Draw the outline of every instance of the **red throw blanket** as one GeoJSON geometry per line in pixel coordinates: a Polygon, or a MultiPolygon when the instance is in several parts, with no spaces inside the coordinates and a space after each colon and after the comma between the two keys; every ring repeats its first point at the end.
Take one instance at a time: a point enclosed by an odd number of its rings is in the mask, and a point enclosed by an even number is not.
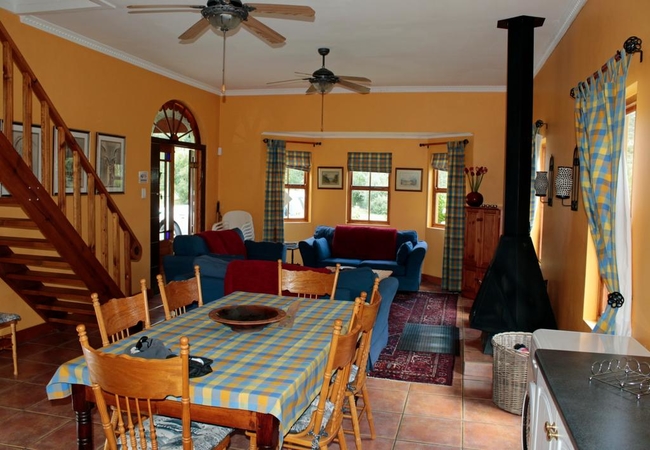
{"type": "Polygon", "coordinates": [[[332,256],[339,258],[347,258],[371,260],[394,260],[396,257],[396,242],[397,230],[392,228],[369,227],[363,226],[336,226],[332,244],[332,256]]]}
{"type": "MultiPolygon", "coordinates": [[[[226,295],[236,291],[250,292],[255,293],[263,293],[277,295],[278,291],[278,261],[247,260],[233,260],[228,265],[224,281],[224,294],[226,295]]],[[[311,270],[326,273],[330,272],[327,268],[311,268],[295,264],[291,264],[283,263],[283,268],[291,270],[311,270]]]]}
{"type": "Polygon", "coordinates": [[[238,232],[234,230],[226,230],[214,231],[210,230],[198,234],[205,240],[205,241],[211,253],[226,255],[242,255],[246,258],[246,248],[244,242],[238,232]]]}

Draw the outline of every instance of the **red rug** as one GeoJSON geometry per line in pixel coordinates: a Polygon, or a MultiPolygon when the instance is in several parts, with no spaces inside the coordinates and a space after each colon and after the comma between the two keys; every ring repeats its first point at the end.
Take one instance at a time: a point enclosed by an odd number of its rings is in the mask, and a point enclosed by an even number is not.
{"type": "Polygon", "coordinates": [[[451,385],[453,380],[453,371],[455,358],[454,354],[446,354],[397,350],[400,337],[406,323],[413,323],[431,325],[456,326],[457,294],[452,294],[425,292],[415,293],[398,293],[393,301],[389,314],[389,338],[387,346],[381,353],[370,374],[371,377],[382,378],[404,381],[446,385],[451,385]]]}

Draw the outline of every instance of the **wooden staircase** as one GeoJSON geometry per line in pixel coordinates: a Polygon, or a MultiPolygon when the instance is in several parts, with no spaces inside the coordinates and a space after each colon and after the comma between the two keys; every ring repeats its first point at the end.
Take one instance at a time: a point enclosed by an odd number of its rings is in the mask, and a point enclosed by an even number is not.
{"type": "Polygon", "coordinates": [[[0,199],[0,278],[47,322],[57,324],[83,324],[97,326],[90,295],[96,291],[101,301],[131,295],[131,262],[140,260],[142,247],[104,185],[2,24],[0,22],[0,40],[3,46],[2,125],[0,136],[0,183],[3,189],[0,199]],[[40,127],[40,142],[32,142],[32,133],[22,132],[21,152],[17,151],[13,142],[17,135],[14,128],[15,117],[22,118],[22,130],[31,130],[35,126],[40,127]],[[33,150],[39,151],[40,175],[36,177],[32,162],[33,150]],[[22,84],[22,102],[14,103],[14,87],[22,84]],[[52,142],[55,127],[57,140],[52,142]],[[59,181],[54,187],[55,172],[59,181]],[[55,150],[57,166],[53,163],[55,150]]]}

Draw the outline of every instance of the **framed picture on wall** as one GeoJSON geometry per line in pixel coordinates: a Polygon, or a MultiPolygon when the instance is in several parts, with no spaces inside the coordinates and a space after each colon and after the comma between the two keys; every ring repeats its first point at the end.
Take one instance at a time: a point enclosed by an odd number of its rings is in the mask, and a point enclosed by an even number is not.
{"type": "MultiPolygon", "coordinates": [[[[73,167],[74,161],[72,151],[66,144],[65,161],[65,179],[66,193],[73,193],[73,167]]],[[[90,140],[90,132],[70,129],[71,133],[87,158],[89,158],[90,140]]],[[[58,194],[58,153],[57,149],[58,143],[58,130],[55,126],[53,132],[54,162],[53,177],[53,193],[58,194]]],[[[82,169],[81,182],[81,193],[87,193],[87,176],[82,169]]]]}
{"type": "MultiPolygon", "coordinates": [[[[33,124],[31,132],[31,168],[35,176],[40,180],[42,180],[41,175],[41,127],[33,124]]],[[[23,127],[22,123],[12,123],[12,135],[11,142],[18,153],[23,157],[23,127]]],[[[0,189],[0,194],[4,196],[11,195],[10,191],[8,191],[3,185],[0,189]]],[[[0,121],[0,128],[2,125],[2,121],[0,121]]]]}
{"type": "Polygon", "coordinates": [[[96,158],[96,170],[103,183],[109,192],[118,193],[124,193],[125,189],[125,137],[105,134],[97,133],[96,158]]]}
{"type": "Polygon", "coordinates": [[[422,191],[422,169],[396,168],[395,171],[395,191],[422,191]]]}
{"type": "Polygon", "coordinates": [[[318,167],[318,189],[343,189],[343,167],[318,167]]]}

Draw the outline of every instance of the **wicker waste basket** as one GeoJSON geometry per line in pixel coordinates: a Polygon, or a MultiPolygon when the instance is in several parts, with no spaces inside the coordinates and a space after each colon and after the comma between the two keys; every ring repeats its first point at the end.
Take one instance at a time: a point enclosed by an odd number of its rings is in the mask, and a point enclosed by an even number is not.
{"type": "Polygon", "coordinates": [[[520,332],[506,332],[494,335],[492,339],[493,351],[493,402],[500,408],[514,414],[521,415],[524,400],[527,388],[527,378],[529,353],[515,350],[515,345],[522,344],[530,350],[532,333],[520,332]]]}

